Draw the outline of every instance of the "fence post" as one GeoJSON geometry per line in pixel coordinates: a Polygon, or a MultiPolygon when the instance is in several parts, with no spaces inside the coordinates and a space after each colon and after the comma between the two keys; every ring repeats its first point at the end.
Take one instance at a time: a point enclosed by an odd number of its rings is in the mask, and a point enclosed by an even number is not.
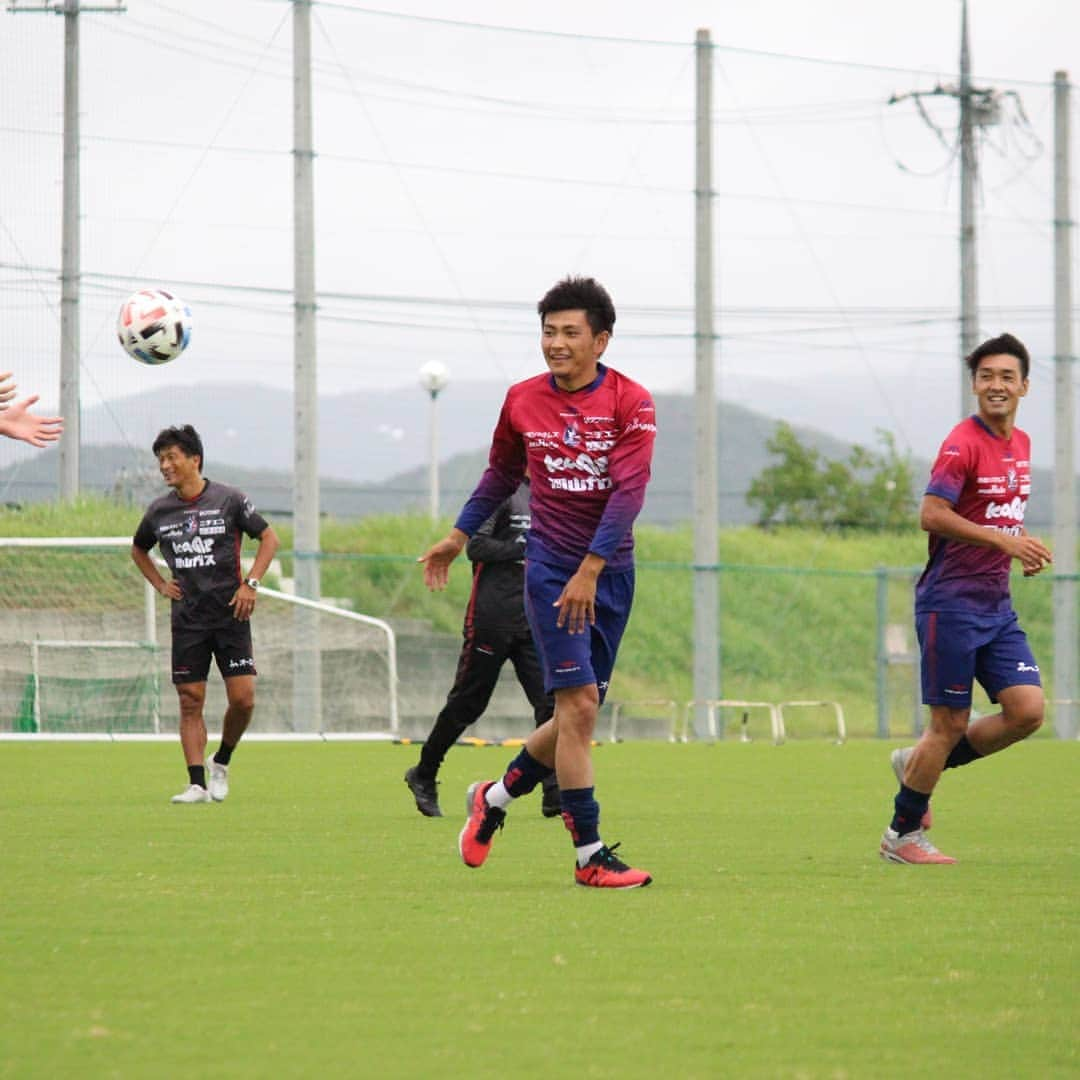
{"type": "Polygon", "coordinates": [[[889,734],[887,696],[887,669],[888,659],[886,653],[886,629],[888,614],[888,579],[886,567],[878,566],[875,571],[876,585],[876,625],[877,647],[876,681],[877,701],[877,737],[887,738],[889,734]]]}

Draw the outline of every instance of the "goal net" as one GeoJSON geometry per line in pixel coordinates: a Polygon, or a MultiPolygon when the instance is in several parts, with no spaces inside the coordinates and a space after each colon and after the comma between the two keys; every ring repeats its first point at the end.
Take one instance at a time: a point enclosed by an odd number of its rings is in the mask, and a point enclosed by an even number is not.
{"type": "MultiPolygon", "coordinates": [[[[130,558],[130,538],[0,538],[0,735],[103,736],[147,736],[178,731],[178,709],[170,672],[171,644],[168,603],[146,583],[130,558]]],[[[398,730],[398,678],[395,634],[387,622],[335,606],[295,597],[277,589],[262,588],[252,625],[258,680],[252,735],[336,738],[393,736],[398,730]]],[[[213,665],[208,679],[205,715],[209,729],[217,731],[226,703],[223,683],[213,665]]]]}

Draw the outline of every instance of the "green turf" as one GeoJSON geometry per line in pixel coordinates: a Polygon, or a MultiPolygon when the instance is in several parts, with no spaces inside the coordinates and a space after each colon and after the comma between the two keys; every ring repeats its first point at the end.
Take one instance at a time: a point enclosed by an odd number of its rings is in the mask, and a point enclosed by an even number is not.
{"type": "Polygon", "coordinates": [[[963,860],[956,867],[912,868],[884,864],[875,853],[894,788],[885,744],[868,741],[838,747],[827,743],[603,746],[595,751],[606,837],[656,876],[650,889],[607,894],[573,887],[569,842],[560,822],[541,818],[536,795],[515,806],[483,870],[464,869],[455,851],[466,782],[501,772],[507,750],[453,750],[443,773],[444,820],[421,819],[400,779],[416,749],[354,744],[248,744],[234,760],[232,795],[223,805],[171,806],[166,798],[183,783],[178,747],[155,744],[1,744],[0,830],[3,918],[0,924],[0,1076],[7,1077],[822,1077],[1064,1077],[1078,1074],[1078,745],[1039,740],[947,776],[935,801],[937,843],[963,860]]]}

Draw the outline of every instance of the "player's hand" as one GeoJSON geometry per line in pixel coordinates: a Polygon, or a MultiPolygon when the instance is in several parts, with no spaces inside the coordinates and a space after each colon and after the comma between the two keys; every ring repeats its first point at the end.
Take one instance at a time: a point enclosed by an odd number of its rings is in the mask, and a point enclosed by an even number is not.
{"type": "Polygon", "coordinates": [[[558,608],[557,627],[566,629],[571,635],[585,632],[587,628],[595,624],[596,575],[579,569],[570,579],[553,605],[558,608]]]}
{"type": "Polygon", "coordinates": [[[1010,542],[1005,549],[1010,556],[1020,561],[1025,576],[1034,576],[1052,564],[1052,554],[1047,546],[1036,537],[1025,535],[1009,537],[1010,542]]]}
{"type": "Polygon", "coordinates": [[[234,618],[241,622],[249,620],[254,609],[257,595],[255,590],[243,582],[238,588],[229,602],[229,606],[233,608],[234,618]]]}
{"type": "Polygon", "coordinates": [[[465,534],[455,529],[450,535],[432,546],[424,555],[418,558],[417,562],[424,565],[424,583],[430,591],[444,590],[448,582],[450,565],[463,549],[466,539],[465,534]]]}
{"type": "MultiPolygon", "coordinates": [[[[27,442],[37,447],[44,447],[60,438],[63,430],[63,419],[59,417],[42,417],[36,416],[27,410],[39,400],[39,395],[32,395],[8,405],[4,405],[0,414],[0,432],[12,438],[27,442]]],[[[0,394],[3,390],[5,383],[0,383],[0,394]]]]}
{"type": "Polygon", "coordinates": [[[162,595],[172,600],[181,600],[183,596],[182,591],[178,583],[174,579],[170,579],[164,582],[163,587],[159,590],[162,595]]]}
{"type": "Polygon", "coordinates": [[[6,403],[14,397],[16,392],[16,386],[11,380],[13,375],[10,371],[5,373],[0,373],[0,412],[8,407],[6,403]]]}

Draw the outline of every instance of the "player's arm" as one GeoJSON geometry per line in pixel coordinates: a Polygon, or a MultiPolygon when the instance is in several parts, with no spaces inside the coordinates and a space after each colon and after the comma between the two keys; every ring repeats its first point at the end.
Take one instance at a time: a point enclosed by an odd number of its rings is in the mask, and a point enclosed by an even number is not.
{"type": "Polygon", "coordinates": [[[566,584],[553,606],[559,608],[557,627],[565,627],[570,634],[584,633],[588,627],[595,624],[595,601],[598,577],[606,564],[606,559],[590,551],[582,561],[578,569],[566,584]]]}
{"type": "Polygon", "coordinates": [[[59,439],[63,430],[63,421],[61,417],[39,417],[28,410],[40,399],[37,394],[12,402],[16,387],[10,380],[10,374],[2,374],[0,378],[0,435],[26,442],[36,447],[43,448],[59,439]]]}
{"type": "Polygon", "coordinates": [[[425,584],[431,590],[442,590],[448,582],[450,565],[464,548],[469,538],[498,507],[517,490],[525,473],[525,456],[523,443],[510,421],[509,393],[493,435],[488,466],[448,535],[430,548],[416,560],[423,568],[425,584]]]}
{"type": "Polygon", "coordinates": [[[240,621],[249,620],[255,606],[257,595],[257,585],[253,586],[247,583],[253,580],[258,583],[265,574],[280,546],[280,541],[272,526],[267,525],[258,536],[258,547],[248,577],[240,584],[229,603],[235,618],[240,621]]]}
{"type": "Polygon", "coordinates": [[[159,572],[148,551],[137,544],[133,543],[131,550],[131,557],[144,577],[158,593],[172,600],[182,600],[182,592],[177,582],[173,579],[165,579],[159,572]]]}
{"type": "Polygon", "coordinates": [[[1024,573],[1030,576],[1039,572],[1052,562],[1052,553],[1038,538],[1026,534],[1014,535],[981,526],[960,515],[949,501],[937,495],[924,494],[920,508],[920,525],[923,530],[946,538],[982,547],[994,548],[1021,562],[1024,573]]]}
{"type": "Polygon", "coordinates": [[[431,546],[425,554],[419,557],[417,561],[423,565],[424,578],[425,584],[429,590],[441,590],[447,586],[450,565],[463,549],[469,536],[455,526],[446,537],[431,546]]]}

